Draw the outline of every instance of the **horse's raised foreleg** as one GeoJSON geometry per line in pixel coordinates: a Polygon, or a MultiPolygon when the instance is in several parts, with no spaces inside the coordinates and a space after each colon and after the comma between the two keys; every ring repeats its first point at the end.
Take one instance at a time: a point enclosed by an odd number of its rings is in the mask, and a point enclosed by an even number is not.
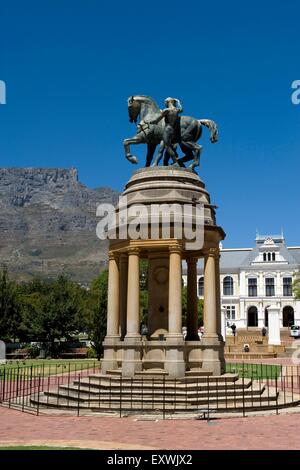
{"type": "Polygon", "coordinates": [[[144,139],[141,136],[137,135],[132,138],[126,139],[123,142],[125,151],[125,155],[126,157],[131,163],[136,164],[138,163],[138,158],[131,154],[130,148],[130,145],[135,145],[139,144],[144,143],[144,139]]]}

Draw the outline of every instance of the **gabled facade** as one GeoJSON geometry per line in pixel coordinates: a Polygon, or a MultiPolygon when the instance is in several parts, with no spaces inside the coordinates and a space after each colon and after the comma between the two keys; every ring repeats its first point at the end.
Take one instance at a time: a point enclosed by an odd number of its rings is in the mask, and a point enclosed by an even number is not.
{"type": "MultiPolygon", "coordinates": [[[[271,305],[277,305],[280,309],[281,327],[287,327],[292,324],[300,324],[300,301],[293,296],[292,285],[295,275],[300,269],[300,247],[287,247],[283,235],[275,236],[263,236],[257,235],[254,248],[230,249],[221,249],[220,275],[222,307],[226,312],[228,325],[235,323],[237,328],[258,327],[268,326],[268,317],[267,308],[271,305]]],[[[198,263],[198,297],[203,297],[203,263],[198,263]]],[[[185,285],[187,281],[185,270],[183,278],[185,285]]]]}

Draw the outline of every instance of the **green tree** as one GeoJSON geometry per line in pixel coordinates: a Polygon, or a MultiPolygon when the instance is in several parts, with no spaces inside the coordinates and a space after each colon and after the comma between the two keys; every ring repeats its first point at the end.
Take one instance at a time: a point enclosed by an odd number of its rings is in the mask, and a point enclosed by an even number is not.
{"type": "Polygon", "coordinates": [[[295,279],[293,285],[293,290],[294,294],[297,299],[300,299],[300,270],[297,274],[296,272],[295,279]]]}
{"type": "Polygon", "coordinates": [[[106,334],[107,312],[108,283],[108,270],[104,270],[92,283],[89,293],[89,298],[86,305],[90,317],[89,324],[89,328],[92,342],[98,358],[99,360],[103,352],[103,346],[102,344],[106,334]]]}
{"type": "MultiPolygon", "coordinates": [[[[183,326],[186,326],[187,316],[187,286],[183,286],[182,291],[182,322],[183,326]]],[[[203,299],[198,299],[197,307],[198,315],[198,326],[202,326],[203,324],[203,299]]]]}
{"type": "Polygon", "coordinates": [[[20,307],[18,300],[17,290],[17,286],[15,282],[9,278],[6,266],[4,267],[0,273],[0,338],[8,341],[12,339],[15,340],[18,335],[19,328],[21,320],[20,307]]]}
{"type": "Polygon", "coordinates": [[[77,334],[85,328],[86,324],[86,320],[83,313],[85,304],[86,290],[63,275],[52,281],[34,280],[19,287],[19,292],[20,300],[22,307],[22,320],[21,329],[24,335],[36,340],[49,342],[50,348],[50,353],[55,354],[56,350],[55,345],[55,341],[64,338],[71,339],[73,335],[77,334]]]}

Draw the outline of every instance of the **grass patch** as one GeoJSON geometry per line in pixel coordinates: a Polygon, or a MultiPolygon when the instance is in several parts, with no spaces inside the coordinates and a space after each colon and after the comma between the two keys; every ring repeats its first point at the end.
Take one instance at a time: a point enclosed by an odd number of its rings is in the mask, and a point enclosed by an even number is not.
{"type": "Polygon", "coordinates": [[[80,372],[81,370],[94,369],[98,369],[100,366],[100,361],[92,360],[88,359],[84,360],[75,359],[73,360],[65,359],[67,360],[61,359],[38,360],[31,359],[33,360],[20,360],[10,361],[4,365],[0,365],[0,372],[3,376],[4,370],[9,374],[14,374],[26,376],[31,374],[31,371],[36,376],[40,374],[44,377],[71,372],[80,372]]]}
{"type": "Polygon", "coordinates": [[[241,377],[253,379],[272,379],[279,378],[281,374],[281,366],[274,364],[266,364],[236,363],[226,363],[226,373],[237,373],[241,377]]]}

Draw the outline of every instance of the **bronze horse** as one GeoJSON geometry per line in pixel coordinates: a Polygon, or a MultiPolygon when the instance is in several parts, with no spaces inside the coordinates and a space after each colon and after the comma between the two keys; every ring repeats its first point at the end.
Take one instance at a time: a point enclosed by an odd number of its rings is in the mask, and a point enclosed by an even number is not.
{"type": "MultiPolygon", "coordinates": [[[[137,125],[137,133],[134,137],[124,140],[124,145],[126,158],[132,163],[138,163],[138,158],[131,154],[130,145],[143,144],[147,144],[146,168],[151,165],[156,147],[161,142],[163,135],[163,129],[165,124],[163,120],[156,124],[150,124],[150,122],[156,119],[160,113],[160,109],[156,103],[151,97],[143,95],[136,95],[128,98],[128,110],[130,122],[137,123],[139,117],[139,122],[137,125]]],[[[189,166],[192,170],[199,165],[202,146],[197,143],[202,134],[202,127],[203,125],[210,130],[210,141],[213,143],[217,142],[218,138],[217,124],[212,120],[202,119],[199,120],[188,116],[180,116],[175,130],[174,143],[179,145],[184,154],[178,161],[179,166],[185,167],[185,163],[192,160],[192,162],[189,166]]],[[[168,165],[170,156],[166,151],[163,164],[168,165]]],[[[157,156],[152,166],[155,166],[159,164],[161,157],[157,156]]]]}

